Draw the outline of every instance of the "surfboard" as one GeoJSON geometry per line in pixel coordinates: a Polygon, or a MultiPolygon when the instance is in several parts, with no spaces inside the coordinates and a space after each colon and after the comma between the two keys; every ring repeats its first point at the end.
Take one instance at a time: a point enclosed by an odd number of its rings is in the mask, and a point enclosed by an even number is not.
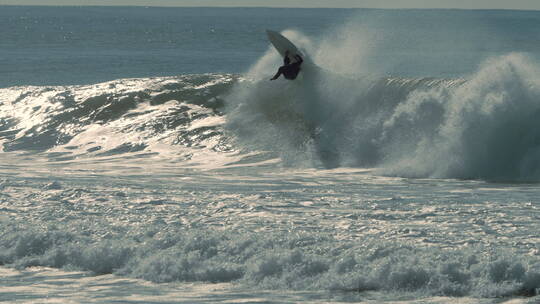
{"type": "Polygon", "coordinates": [[[269,40],[282,57],[285,57],[286,52],[289,51],[289,57],[292,63],[296,61],[295,57],[296,55],[304,56],[292,42],[285,37],[279,33],[271,30],[266,30],[267,35],[269,40]]]}

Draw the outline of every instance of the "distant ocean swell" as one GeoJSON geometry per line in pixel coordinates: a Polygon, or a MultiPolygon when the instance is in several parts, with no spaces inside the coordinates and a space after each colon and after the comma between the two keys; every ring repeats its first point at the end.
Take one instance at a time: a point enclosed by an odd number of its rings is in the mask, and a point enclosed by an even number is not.
{"type": "Polygon", "coordinates": [[[268,152],[287,166],[335,167],[339,166],[374,167],[384,174],[412,177],[429,177],[521,181],[536,181],[540,179],[540,74],[535,63],[523,55],[515,54],[494,58],[484,63],[476,73],[464,79],[450,80],[426,78],[417,79],[352,77],[335,74],[313,66],[306,66],[303,76],[293,83],[280,80],[271,82],[266,79],[275,66],[274,54],[268,53],[245,78],[226,74],[206,74],[159,78],[119,80],[95,85],[56,87],[16,87],[0,89],[0,135],[3,151],[34,151],[47,152],[60,159],[72,159],[76,157],[96,157],[126,153],[165,153],[188,158],[198,149],[210,150],[217,153],[237,151],[268,152]],[[179,146],[197,149],[182,156],[174,150],[179,146]]]}

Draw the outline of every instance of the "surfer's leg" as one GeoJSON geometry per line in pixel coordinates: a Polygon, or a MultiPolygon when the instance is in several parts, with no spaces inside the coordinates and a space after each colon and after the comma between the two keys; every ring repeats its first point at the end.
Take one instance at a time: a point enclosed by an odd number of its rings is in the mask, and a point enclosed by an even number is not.
{"type": "Polygon", "coordinates": [[[278,79],[281,74],[279,71],[269,80],[274,80],[278,79]]]}
{"type": "Polygon", "coordinates": [[[271,80],[275,80],[279,78],[283,72],[284,67],[280,67],[278,71],[274,76],[274,77],[271,78],[271,80]]]}

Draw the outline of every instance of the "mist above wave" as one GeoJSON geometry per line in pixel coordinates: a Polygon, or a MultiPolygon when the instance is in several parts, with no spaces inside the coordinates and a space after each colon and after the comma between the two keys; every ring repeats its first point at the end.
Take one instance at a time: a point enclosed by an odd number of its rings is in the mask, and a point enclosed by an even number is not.
{"type": "Polygon", "coordinates": [[[257,62],[247,74],[254,81],[236,84],[227,99],[228,126],[244,145],[274,151],[289,165],[333,167],[344,166],[377,167],[381,173],[402,176],[523,181],[540,179],[539,129],[537,114],[540,109],[540,72],[535,61],[523,54],[513,53],[489,59],[479,66],[475,73],[458,79],[404,78],[381,76],[367,68],[362,68],[362,56],[374,51],[372,46],[351,53],[352,46],[361,45],[364,34],[352,35],[347,27],[341,43],[329,43],[334,37],[315,43],[298,31],[283,32],[309,55],[300,78],[293,82],[282,81],[270,82],[265,78],[280,64],[279,56],[271,49],[257,62]]]}

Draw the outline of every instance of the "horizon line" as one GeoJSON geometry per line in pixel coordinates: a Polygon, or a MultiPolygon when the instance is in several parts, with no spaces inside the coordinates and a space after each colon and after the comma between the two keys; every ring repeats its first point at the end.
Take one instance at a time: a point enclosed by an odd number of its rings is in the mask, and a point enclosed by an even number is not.
{"type": "Polygon", "coordinates": [[[475,11],[479,10],[486,11],[540,11],[540,8],[536,9],[532,8],[527,9],[525,8],[472,8],[450,7],[432,7],[428,8],[414,7],[397,7],[393,8],[383,7],[361,6],[340,7],[332,6],[315,6],[311,7],[295,6],[279,6],[257,5],[240,5],[236,6],[232,5],[155,5],[141,5],[135,4],[129,5],[113,4],[109,5],[105,4],[28,4],[0,4],[0,7],[4,6],[23,7],[25,6],[30,7],[130,7],[153,8],[256,8],[279,9],[361,9],[384,10],[462,10],[466,11],[468,10],[475,11]]]}

